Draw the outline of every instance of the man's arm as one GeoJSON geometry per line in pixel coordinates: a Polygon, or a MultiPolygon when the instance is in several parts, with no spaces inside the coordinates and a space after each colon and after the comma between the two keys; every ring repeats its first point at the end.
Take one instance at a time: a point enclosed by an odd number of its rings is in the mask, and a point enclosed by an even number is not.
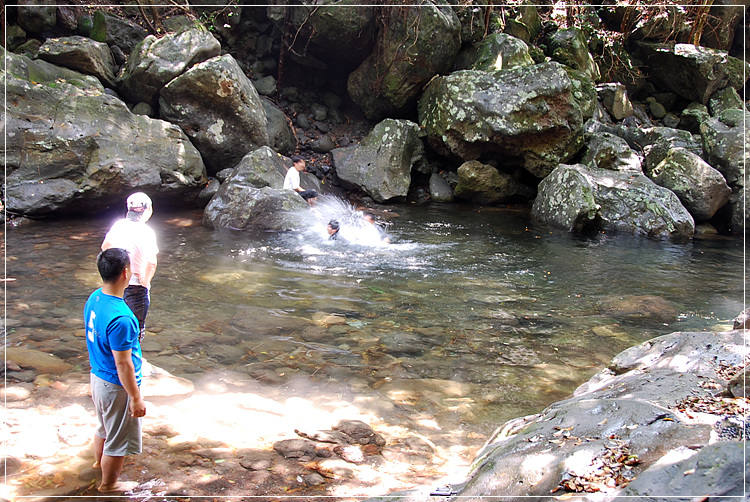
{"type": "Polygon", "coordinates": [[[145,264],[142,274],[139,274],[139,281],[141,285],[147,288],[150,288],[151,281],[155,274],[156,269],[157,265],[157,259],[155,255],[154,257],[145,264]]]}
{"type": "Polygon", "coordinates": [[[118,375],[120,381],[130,398],[130,408],[131,416],[136,417],[143,417],[146,413],[146,406],[137,383],[134,366],[132,360],[131,350],[121,351],[112,350],[118,375]]]}

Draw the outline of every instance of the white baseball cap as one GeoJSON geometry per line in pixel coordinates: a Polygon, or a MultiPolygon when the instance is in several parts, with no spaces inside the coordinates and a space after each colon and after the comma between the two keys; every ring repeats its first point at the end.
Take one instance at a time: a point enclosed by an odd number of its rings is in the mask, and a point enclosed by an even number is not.
{"type": "Polygon", "coordinates": [[[127,199],[127,207],[128,211],[142,212],[147,209],[152,207],[152,202],[148,195],[142,192],[137,192],[130,195],[127,199]]]}

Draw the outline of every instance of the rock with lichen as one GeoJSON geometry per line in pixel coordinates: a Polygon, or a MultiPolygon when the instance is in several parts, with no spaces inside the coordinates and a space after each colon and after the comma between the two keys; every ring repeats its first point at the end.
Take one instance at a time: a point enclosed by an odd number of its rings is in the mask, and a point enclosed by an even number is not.
{"type": "Polygon", "coordinates": [[[423,172],[427,172],[427,162],[418,126],[412,122],[405,120],[386,119],[375,126],[371,132],[357,145],[332,150],[333,160],[339,178],[345,186],[360,189],[379,202],[405,198],[410,188],[412,170],[423,172]]]}
{"type": "Polygon", "coordinates": [[[560,165],[540,183],[538,194],[532,207],[532,217],[572,232],[597,231],[617,232],[679,241],[692,238],[695,227],[694,220],[673,192],[657,185],[643,174],[620,172],[580,165],[560,165]]]}
{"type": "Polygon", "coordinates": [[[492,155],[502,164],[520,165],[539,178],[546,176],[559,164],[572,158],[584,144],[583,132],[584,108],[579,100],[597,99],[594,91],[590,98],[578,92],[565,68],[557,63],[543,63],[538,65],[519,67],[492,73],[472,70],[460,71],[432,80],[421,97],[419,105],[419,121],[431,146],[440,154],[465,160],[476,160],[483,156],[492,155]]]}

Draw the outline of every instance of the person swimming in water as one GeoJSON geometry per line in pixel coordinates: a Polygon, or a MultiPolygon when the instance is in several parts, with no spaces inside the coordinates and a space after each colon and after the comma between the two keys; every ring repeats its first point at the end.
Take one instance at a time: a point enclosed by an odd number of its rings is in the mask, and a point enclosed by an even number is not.
{"type": "Polygon", "coordinates": [[[384,229],[379,225],[375,222],[375,218],[373,214],[369,212],[363,212],[363,219],[365,223],[364,227],[372,240],[377,239],[386,243],[390,243],[390,239],[385,233],[384,229]]]}
{"type": "Polygon", "coordinates": [[[327,231],[329,236],[329,240],[336,240],[340,229],[340,225],[338,221],[334,219],[335,220],[330,220],[327,226],[327,231]]]}

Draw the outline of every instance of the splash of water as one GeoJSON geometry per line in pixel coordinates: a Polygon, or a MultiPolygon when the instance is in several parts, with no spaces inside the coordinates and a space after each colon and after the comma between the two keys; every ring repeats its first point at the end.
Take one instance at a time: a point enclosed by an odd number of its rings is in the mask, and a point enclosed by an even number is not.
{"type": "Polygon", "coordinates": [[[262,243],[253,241],[249,247],[244,247],[239,253],[243,258],[257,262],[269,262],[288,270],[299,270],[317,275],[360,278],[387,273],[403,273],[410,274],[420,270],[432,270],[436,246],[424,243],[416,243],[385,230],[386,226],[379,223],[374,225],[366,221],[364,212],[347,201],[331,195],[318,196],[316,207],[306,208],[292,217],[304,223],[295,231],[268,234],[262,243]],[[333,220],[339,222],[339,231],[335,239],[330,239],[327,229],[328,223],[333,220]]]}
{"type": "Polygon", "coordinates": [[[327,229],[328,222],[337,221],[340,227],[336,240],[341,240],[354,245],[373,247],[381,247],[388,246],[390,239],[387,235],[385,229],[380,224],[367,222],[364,216],[364,212],[356,209],[351,203],[334,196],[327,195],[319,197],[315,208],[302,215],[303,221],[307,221],[309,225],[305,230],[306,235],[314,241],[329,240],[327,229]]]}
{"type": "Polygon", "coordinates": [[[148,502],[157,497],[163,497],[167,491],[167,484],[160,479],[152,479],[144,483],[139,484],[134,490],[125,494],[129,499],[131,501],[148,502]]]}

